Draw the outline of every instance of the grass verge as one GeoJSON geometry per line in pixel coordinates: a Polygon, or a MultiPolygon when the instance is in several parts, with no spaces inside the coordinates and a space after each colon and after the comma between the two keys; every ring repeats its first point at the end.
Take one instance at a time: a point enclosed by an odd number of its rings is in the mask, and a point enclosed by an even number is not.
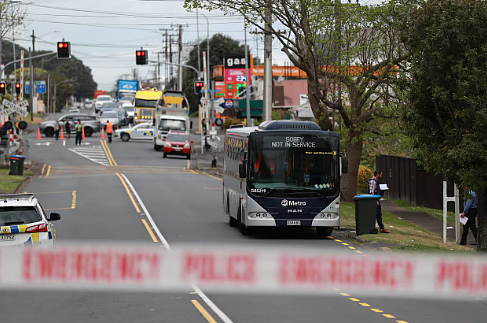
{"type": "Polygon", "coordinates": [[[29,171],[24,171],[24,175],[22,176],[10,175],[7,174],[11,171],[10,170],[9,168],[0,168],[0,193],[14,193],[14,191],[21,182],[28,177],[33,175],[33,173],[29,171]]]}
{"type": "MultiPolygon", "coordinates": [[[[452,243],[444,244],[441,236],[423,229],[405,220],[400,219],[395,215],[386,211],[382,211],[384,226],[392,233],[388,234],[369,234],[360,236],[362,239],[373,242],[381,242],[398,245],[398,246],[389,247],[392,249],[410,251],[438,251],[461,252],[474,252],[475,248],[471,246],[463,246],[452,243]]],[[[343,227],[355,229],[355,207],[354,203],[341,202],[341,226],[343,227]]]]}

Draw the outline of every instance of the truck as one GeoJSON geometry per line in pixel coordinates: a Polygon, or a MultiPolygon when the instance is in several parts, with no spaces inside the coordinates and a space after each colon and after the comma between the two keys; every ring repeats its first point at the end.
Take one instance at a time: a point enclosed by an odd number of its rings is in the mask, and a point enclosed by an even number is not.
{"type": "Polygon", "coordinates": [[[183,108],[183,100],[187,103],[187,99],[181,91],[164,90],[161,99],[158,104],[156,112],[156,116],[154,124],[153,140],[154,150],[159,151],[164,147],[166,137],[169,131],[179,131],[190,132],[191,124],[187,108],[183,108]]]}
{"type": "Polygon", "coordinates": [[[103,95],[105,95],[105,91],[103,90],[95,90],[94,95],[94,97],[95,101],[98,97],[98,96],[103,95]]]}
{"type": "Polygon", "coordinates": [[[127,97],[131,97],[131,98],[135,97],[136,92],[139,90],[139,81],[135,80],[118,80],[117,83],[117,101],[120,101],[122,98],[127,97]]]}

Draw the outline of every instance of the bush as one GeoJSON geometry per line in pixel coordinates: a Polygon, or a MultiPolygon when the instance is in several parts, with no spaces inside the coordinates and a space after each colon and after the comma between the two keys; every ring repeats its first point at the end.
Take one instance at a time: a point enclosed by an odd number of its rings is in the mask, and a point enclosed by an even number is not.
{"type": "Polygon", "coordinates": [[[358,176],[358,181],[357,186],[358,184],[358,190],[363,193],[369,193],[368,190],[368,184],[369,180],[373,177],[373,172],[368,168],[364,166],[360,165],[359,167],[358,176]]]}
{"type": "Polygon", "coordinates": [[[224,122],[223,125],[223,129],[226,130],[230,127],[230,125],[242,124],[244,120],[240,119],[227,118],[224,122]]]}

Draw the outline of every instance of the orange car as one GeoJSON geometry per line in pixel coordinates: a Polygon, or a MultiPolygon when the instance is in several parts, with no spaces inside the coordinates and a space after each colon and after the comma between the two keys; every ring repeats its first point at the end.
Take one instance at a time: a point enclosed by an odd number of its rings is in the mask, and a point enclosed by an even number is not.
{"type": "Polygon", "coordinates": [[[185,155],[187,159],[191,159],[191,144],[193,144],[193,140],[190,140],[189,135],[185,132],[170,131],[167,136],[164,147],[163,158],[166,158],[168,154],[181,155],[185,155]]]}

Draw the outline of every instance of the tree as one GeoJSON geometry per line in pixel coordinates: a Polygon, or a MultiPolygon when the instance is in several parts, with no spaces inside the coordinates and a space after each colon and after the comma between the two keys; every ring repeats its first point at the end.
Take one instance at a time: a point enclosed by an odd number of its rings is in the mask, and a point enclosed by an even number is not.
{"type": "Polygon", "coordinates": [[[282,44],[282,50],[295,65],[307,74],[308,86],[308,96],[312,110],[322,129],[333,130],[334,126],[330,119],[332,111],[338,111],[346,129],[346,151],[349,162],[349,172],[342,177],[342,196],[345,201],[352,201],[357,189],[357,175],[363,148],[363,139],[365,131],[372,130],[379,133],[379,129],[369,129],[368,124],[375,118],[383,116],[387,109],[395,104],[395,99],[392,94],[397,71],[401,64],[407,57],[398,38],[396,16],[405,5],[392,0],[383,4],[371,6],[362,6],[351,4],[343,4],[339,1],[325,0],[203,0],[186,0],[185,4],[188,8],[201,7],[211,10],[218,9],[228,12],[237,12],[245,17],[247,23],[265,31],[265,26],[261,25],[269,11],[273,18],[270,33],[282,44]]]}
{"type": "Polygon", "coordinates": [[[2,1],[0,4],[0,39],[2,39],[6,36],[10,34],[14,28],[17,28],[22,25],[25,17],[26,13],[25,7],[19,2],[7,1],[2,1]]]}
{"type": "MultiPolygon", "coordinates": [[[[210,39],[209,43],[210,47],[210,66],[222,65],[225,56],[238,55],[244,55],[245,51],[245,47],[239,43],[240,42],[222,34],[214,34],[210,39]]],[[[198,80],[195,72],[186,68],[183,78],[183,91],[188,99],[192,111],[197,111],[200,96],[195,94],[194,93],[194,82],[198,80]]],[[[198,70],[198,45],[195,45],[189,54],[189,60],[184,64],[195,67],[198,70]]],[[[207,40],[205,39],[200,42],[200,58],[201,70],[203,70],[203,51],[206,51],[207,47],[207,40]]]]}
{"type": "Polygon", "coordinates": [[[455,182],[464,188],[473,189],[479,195],[479,218],[478,251],[487,252],[487,100],[487,73],[485,72],[487,59],[487,2],[480,0],[429,0],[421,3],[418,9],[405,16],[403,34],[406,45],[411,54],[410,61],[411,66],[408,85],[409,103],[403,117],[408,126],[408,132],[414,143],[415,152],[427,170],[444,174],[448,180],[455,182]]]}

